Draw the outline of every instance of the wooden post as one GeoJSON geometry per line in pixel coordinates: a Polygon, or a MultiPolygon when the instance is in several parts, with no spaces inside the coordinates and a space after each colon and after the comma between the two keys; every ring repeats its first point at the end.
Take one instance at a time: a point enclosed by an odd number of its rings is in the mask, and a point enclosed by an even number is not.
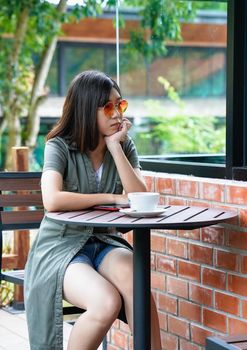
{"type": "Polygon", "coordinates": [[[29,148],[27,147],[12,147],[12,154],[13,164],[12,162],[13,171],[29,171],[29,148]]]}
{"type": "MultiPolygon", "coordinates": [[[[29,230],[18,230],[20,231],[14,231],[13,252],[18,256],[17,260],[17,264],[16,269],[24,269],[28,254],[30,246],[29,230]]],[[[29,147],[12,147],[13,171],[29,171],[29,147]]],[[[23,307],[23,299],[24,301],[23,292],[23,287],[21,286],[15,285],[14,290],[14,308],[23,307]]],[[[24,207],[19,209],[25,209],[24,207]]]]}

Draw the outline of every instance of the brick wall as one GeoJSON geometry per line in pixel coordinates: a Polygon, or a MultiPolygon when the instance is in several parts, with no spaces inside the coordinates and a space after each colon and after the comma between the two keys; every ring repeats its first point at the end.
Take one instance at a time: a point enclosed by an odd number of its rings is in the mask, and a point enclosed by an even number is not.
{"type": "MultiPolygon", "coordinates": [[[[235,334],[247,333],[247,182],[202,178],[172,174],[143,172],[150,190],[160,192],[162,204],[212,206],[235,210],[239,213],[239,217],[229,224],[219,225],[189,231],[175,230],[153,230],[151,242],[152,250],[151,256],[152,274],[152,290],[155,296],[159,314],[163,349],[172,350],[201,350],[205,348],[205,338],[212,335],[235,334]]],[[[116,320],[108,335],[108,350],[115,350],[120,349],[129,350],[133,348],[128,326],[116,320]]],[[[127,238],[131,243],[132,239],[131,233],[127,233],[127,238]]]]}

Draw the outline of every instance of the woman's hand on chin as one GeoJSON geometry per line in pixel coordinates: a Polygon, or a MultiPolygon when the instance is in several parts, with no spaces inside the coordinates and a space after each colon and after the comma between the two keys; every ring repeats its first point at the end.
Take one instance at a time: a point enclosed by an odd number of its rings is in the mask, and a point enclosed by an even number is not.
{"type": "Polygon", "coordinates": [[[118,131],[117,131],[111,135],[107,136],[105,136],[105,141],[108,148],[109,150],[112,145],[120,144],[118,143],[125,141],[127,137],[128,130],[130,129],[132,125],[130,121],[126,118],[123,118],[123,120],[120,126],[118,131]]]}

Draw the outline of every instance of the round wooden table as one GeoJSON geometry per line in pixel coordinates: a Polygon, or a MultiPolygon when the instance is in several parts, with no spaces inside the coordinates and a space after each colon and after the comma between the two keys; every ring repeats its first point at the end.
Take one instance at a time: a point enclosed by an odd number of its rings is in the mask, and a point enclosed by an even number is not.
{"type": "Polygon", "coordinates": [[[134,288],[134,350],[151,350],[150,319],[150,229],[174,229],[187,230],[199,228],[231,220],[238,215],[233,211],[226,211],[222,209],[204,207],[188,206],[172,206],[163,207],[167,209],[162,215],[156,217],[142,218],[138,218],[130,217],[118,211],[95,210],[91,209],[78,211],[49,213],[46,214],[49,219],[60,222],[85,226],[98,227],[115,227],[129,230],[133,230],[134,266],[134,274],[133,278],[134,288]]]}

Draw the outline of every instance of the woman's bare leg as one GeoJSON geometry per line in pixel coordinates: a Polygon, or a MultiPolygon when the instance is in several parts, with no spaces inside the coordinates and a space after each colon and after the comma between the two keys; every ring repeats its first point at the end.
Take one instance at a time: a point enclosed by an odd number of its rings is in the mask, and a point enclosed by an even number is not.
{"type": "MultiPolygon", "coordinates": [[[[133,254],[129,250],[122,248],[118,248],[111,251],[106,255],[101,264],[99,268],[99,273],[115,286],[124,299],[126,317],[130,328],[132,333],[133,333],[133,267],[133,254]]],[[[151,294],[151,350],[162,350],[161,344],[160,331],[158,315],[154,299],[151,294]]]]}
{"type": "Polygon", "coordinates": [[[98,348],[111,325],[117,317],[121,306],[121,298],[117,289],[90,266],[83,263],[75,263],[68,266],[65,274],[63,287],[64,295],[64,299],[76,306],[86,310],[77,320],[71,332],[68,344],[68,350],[94,350],[98,348]]]}

